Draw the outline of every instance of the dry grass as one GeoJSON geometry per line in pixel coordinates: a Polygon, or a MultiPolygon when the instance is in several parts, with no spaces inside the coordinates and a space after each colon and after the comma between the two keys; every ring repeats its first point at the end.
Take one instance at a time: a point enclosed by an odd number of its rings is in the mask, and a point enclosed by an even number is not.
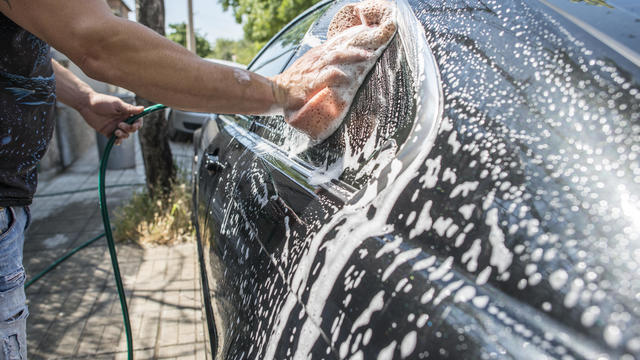
{"type": "Polygon", "coordinates": [[[166,197],[153,199],[147,190],[134,194],[130,202],[117,210],[114,222],[115,227],[114,234],[116,241],[133,241],[142,245],[166,245],[195,240],[195,231],[191,222],[191,188],[183,176],[173,184],[171,193],[166,197]]]}

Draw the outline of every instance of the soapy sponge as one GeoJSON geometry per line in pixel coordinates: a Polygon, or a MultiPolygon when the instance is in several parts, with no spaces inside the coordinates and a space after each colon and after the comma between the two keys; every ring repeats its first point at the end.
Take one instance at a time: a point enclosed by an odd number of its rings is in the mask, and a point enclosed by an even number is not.
{"type": "Polygon", "coordinates": [[[346,5],[336,13],[329,26],[326,42],[312,49],[291,66],[295,69],[302,69],[299,77],[292,77],[292,81],[299,81],[307,74],[312,71],[316,72],[315,80],[306,82],[300,90],[300,96],[305,99],[304,105],[296,110],[285,114],[285,118],[290,125],[309,135],[313,139],[319,142],[330,136],[340,125],[345,117],[358,89],[377,60],[389,43],[396,31],[395,6],[392,2],[385,0],[366,0],[359,3],[346,5]]]}

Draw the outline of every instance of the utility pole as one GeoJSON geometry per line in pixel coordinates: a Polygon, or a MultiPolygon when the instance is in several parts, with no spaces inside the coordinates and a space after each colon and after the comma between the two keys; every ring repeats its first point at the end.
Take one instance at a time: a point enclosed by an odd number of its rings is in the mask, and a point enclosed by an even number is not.
{"type": "Polygon", "coordinates": [[[187,34],[187,49],[196,54],[196,45],[194,28],[193,21],[193,7],[192,0],[187,0],[188,6],[188,11],[187,34]]]}

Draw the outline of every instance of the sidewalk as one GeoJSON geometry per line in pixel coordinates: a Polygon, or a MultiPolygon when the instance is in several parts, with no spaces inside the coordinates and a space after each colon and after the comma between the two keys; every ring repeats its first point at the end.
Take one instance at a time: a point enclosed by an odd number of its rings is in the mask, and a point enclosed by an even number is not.
{"type": "MultiPolygon", "coordinates": [[[[126,338],[106,240],[102,239],[80,252],[29,288],[27,294],[30,316],[28,320],[28,345],[29,359],[127,359],[126,338]]],[[[183,359],[204,359],[204,321],[201,312],[200,284],[195,243],[145,248],[132,244],[118,244],[117,250],[129,307],[136,359],[178,358],[183,359]]],[[[26,236],[24,261],[28,279],[38,273],[62,254],[104,231],[97,200],[98,166],[97,150],[91,150],[61,174],[41,181],[31,210],[32,224],[26,236]],[[92,189],[77,193],[63,193],[83,189],[92,189]]],[[[111,214],[137,190],[141,189],[144,183],[144,172],[138,145],[137,150],[137,169],[107,171],[106,185],[123,185],[107,189],[107,200],[111,214]]],[[[191,144],[172,144],[174,158],[181,168],[190,169],[191,144]]]]}

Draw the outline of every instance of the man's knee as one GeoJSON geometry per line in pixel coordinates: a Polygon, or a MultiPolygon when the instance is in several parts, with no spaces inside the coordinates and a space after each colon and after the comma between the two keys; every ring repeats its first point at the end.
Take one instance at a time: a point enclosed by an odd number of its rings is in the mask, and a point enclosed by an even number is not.
{"type": "Polygon", "coordinates": [[[26,348],[26,320],[28,316],[27,306],[3,321],[0,325],[0,336],[2,340],[2,351],[0,354],[0,359],[5,360],[25,360],[27,355],[26,348]]]}
{"type": "Polygon", "coordinates": [[[24,290],[25,274],[24,269],[22,267],[17,271],[7,275],[0,276],[0,337],[2,344],[2,350],[0,353],[0,360],[17,359],[26,359],[26,320],[28,316],[28,312],[24,290]]]}

